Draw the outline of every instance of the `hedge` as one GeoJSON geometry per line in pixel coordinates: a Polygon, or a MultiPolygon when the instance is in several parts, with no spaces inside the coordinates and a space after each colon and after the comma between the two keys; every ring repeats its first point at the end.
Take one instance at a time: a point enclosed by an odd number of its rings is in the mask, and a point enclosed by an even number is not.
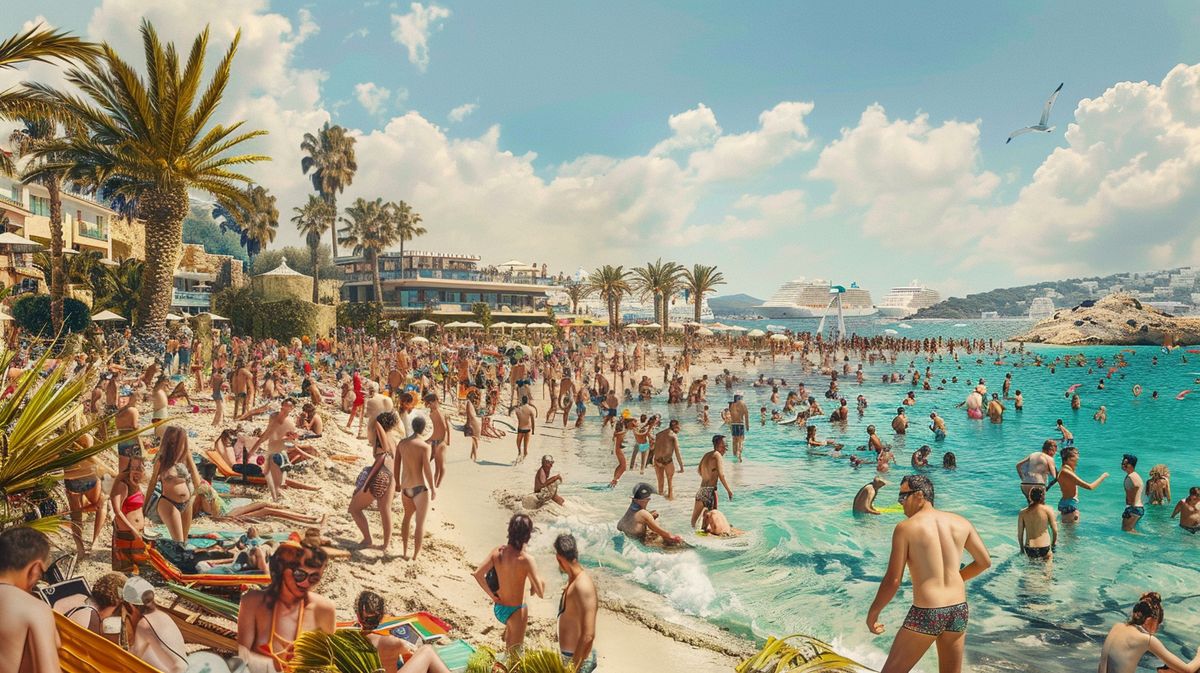
{"type": "MultiPolygon", "coordinates": [[[[18,299],[13,306],[12,313],[15,322],[25,331],[36,336],[54,336],[51,320],[51,297],[46,294],[30,294],[18,299]]],[[[64,332],[83,332],[92,322],[88,306],[82,301],[72,298],[64,298],[63,303],[64,332]]]]}

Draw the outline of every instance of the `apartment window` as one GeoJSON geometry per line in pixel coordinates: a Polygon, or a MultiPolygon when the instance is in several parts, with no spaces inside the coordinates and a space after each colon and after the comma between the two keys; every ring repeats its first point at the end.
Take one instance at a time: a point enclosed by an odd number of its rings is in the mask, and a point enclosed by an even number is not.
{"type": "Polygon", "coordinates": [[[30,211],[35,215],[48,217],[50,213],[48,198],[36,196],[31,196],[30,201],[30,211]]]}
{"type": "Polygon", "coordinates": [[[14,184],[11,188],[11,196],[12,200],[19,202],[21,201],[21,191],[19,185],[14,184]]]}
{"type": "Polygon", "coordinates": [[[77,210],[75,216],[75,220],[80,223],[84,222],[83,216],[81,210],[77,210]]]}

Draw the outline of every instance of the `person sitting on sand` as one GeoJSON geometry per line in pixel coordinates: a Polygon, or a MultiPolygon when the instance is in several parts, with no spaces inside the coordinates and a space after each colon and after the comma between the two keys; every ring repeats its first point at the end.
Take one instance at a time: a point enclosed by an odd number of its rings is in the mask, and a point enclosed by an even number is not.
{"type": "Polygon", "coordinates": [[[544,455],[541,460],[541,465],[535,474],[534,483],[534,493],[539,507],[552,500],[559,505],[563,505],[565,500],[556,493],[563,480],[560,474],[550,475],[554,465],[554,458],[549,455],[544,455]]]}
{"type": "Polygon", "coordinates": [[[634,488],[630,506],[617,524],[618,530],[645,543],[652,542],[656,536],[662,540],[664,544],[678,544],[684,541],[682,537],[671,533],[662,528],[657,522],[658,512],[647,509],[650,497],[655,491],[649,484],[641,483],[634,488]]]}
{"type": "Polygon", "coordinates": [[[301,413],[298,417],[296,423],[298,431],[302,431],[298,439],[311,439],[323,437],[323,420],[313,403],[310,402],[303,405],[301,413]]]}
{"type": "Polygon", "coordinates": [[[504,626],[504,639],[507,652],[514,652],[523,644],[528,618],[528,610],[525,600],[525,587],[528,582],[530,594],[540,598],[544,597],[545,584],[539,575],[533,556],[524,551],[533,531],[533,523],[526,514],[514,514],[508,524],[507,544],[496,547],[478,567],[474,574],[476,581],[494,603],[493,610],[495,618],[504,626]]]}
{"type": "Polygon", "coordinates": [[[853,501],[853,512],[858,513],[873,514],[877,515],[883,513],[874,507],[874,502],[880,489],[888,484],[883,478],[876,476],[868,483],[860,488],[853,501]]]}
{"type": "Polygon", "coordinates": [[[320,631],[331,635],[335,630],[335,607],[332,601],[312,591],[326,572],[328,557],[323,549],[293,539],[280,544],[271,557],[269,564],[270,584],[260,589],[252,589],[243,594],[240,601],[237,622],[238,656],[247,664],[250,673],[274,673],[286,670],[291,659],[296,638],[304,631],[320,631]]]}
{"type": "Polygon", "coordinates": [[[1171,672],[1195,673],[1200,667],[1200,652],[1189,662],[1183,662],[1154,635],[1164,620],[1164,614],[1159,593],[1149,592],[1143,594],[1132,610],[1128,621],[1114,625],[1106,636],[1101,652],[1098,673],[1136,673],[1143,655],[1149,653],[1161,660],[1171,672]]]}
{"type": "Polygon", "coordinates": [[[111,572],[103,575],[92,584],[90,595],[76,594],[53,603],[54,610],[60,613],[80,626],[94,633],[103,635],[105,621],[114,618],[118,624],[121,620],[119,612],[122,606],[121,591],[128,578],[122,573],[111,572]]]}
{"type": "Polygon", "coordinates": [[[422,645],[415,648],[406,640],[387,633],[378,633],[381,621],[388,612],[383,597],[371,591],[362,591],[356,599],[354,611],[358,626],[378,652],[384,673],[397,673],[402,666],[404,673],[449,673],[449,668],[438,658],[436,647],[422,645]]]}

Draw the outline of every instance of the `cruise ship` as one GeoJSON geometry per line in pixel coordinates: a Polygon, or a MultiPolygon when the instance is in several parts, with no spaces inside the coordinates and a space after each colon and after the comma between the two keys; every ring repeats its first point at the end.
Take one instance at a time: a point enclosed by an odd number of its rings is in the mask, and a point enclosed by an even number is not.
{"type": "Polygon", "coordinates": [[[890,291],[877,306],[880,316],[901,318],[909,316],[924,308],[932,306],[940,301],[940,294],[936,291],[924,286],[913,280],[910,285],[893,287],[890,291]]]}
{"type": "Polygon", "coordinates": [[[1036,297],[1031,302],[1028,314],[1028,318],[1036,320],[1044,320],[1052,317],[1055,311],[1055,307],[1053,301],[1047,297],[1036,297]]]}
{"type": "MultiPolygon", "coordinates": [[[[819,279],[806,280],[802,278],[784,283],[774,295],[756,310],[768,319],[805,318],[817,318],[838,315],[837,307],[830,305],[832,298],[830,281],[819,279]]],[[[878,311],[872,304],[870,292],[852,283],[842,294],[842,315],[848,317],[859,317],[875,315],[878,311]]]]}

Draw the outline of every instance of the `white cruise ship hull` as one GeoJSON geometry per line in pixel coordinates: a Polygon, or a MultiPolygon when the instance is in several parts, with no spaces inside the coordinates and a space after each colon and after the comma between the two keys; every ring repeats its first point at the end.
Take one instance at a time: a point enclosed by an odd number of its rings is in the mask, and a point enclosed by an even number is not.
{"type": "Polygon", "coordinates": [[[916,312],[908,307],[880,306],[877,308],[879,316],[893,318],[891,317],[900,318],[905,317],[916,312]]]}
{"type": "MultiPolygon", "coordinates": [[[[776,306],[764,305],[754,309],[766,318],[773,319],[813,318],[830,317],[836,317],[838,313],[837,307],[825,308],[802,306],[776,306]]],[[[875,315],[879,312],[875,307],[844,307],[841,314],[845,317],[865,317],[875,315]]]]}

